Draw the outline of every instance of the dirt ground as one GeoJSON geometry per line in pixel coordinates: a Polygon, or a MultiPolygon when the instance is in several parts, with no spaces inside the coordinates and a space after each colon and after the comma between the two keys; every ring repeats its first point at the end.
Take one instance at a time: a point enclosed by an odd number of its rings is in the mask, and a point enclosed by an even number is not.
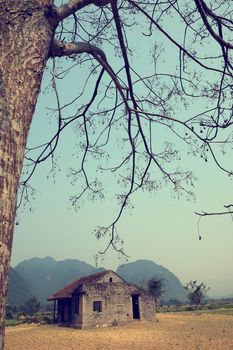
{"type": "Polygon", "coordinates": [[[184,350],[217,350],[233,350],[233,316],[214,315],[206,314],[194,314],[169,313],[167,314],[159,314],[157,318],[157,322],[151,322],[137,321],[124,326],[87,330],[78,330],[60,327],[35,325],[21,325],[13,327],[6,328],[6,350],[71,350],[75,349],[82,350],[143,350],[169,350],[173,349],[184,350]]]}

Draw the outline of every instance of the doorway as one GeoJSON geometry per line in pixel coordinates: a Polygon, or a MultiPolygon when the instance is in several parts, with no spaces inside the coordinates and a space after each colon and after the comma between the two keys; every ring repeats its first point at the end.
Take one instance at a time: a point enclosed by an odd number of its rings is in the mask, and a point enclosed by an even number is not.
{"type": "Polygon", "coordinates": [[[61,319],[62,323],[66,323],[66,324],[70,325],[72,320],[71,319],[72,314],[71,309],[72,304],[71,303],[71,299],[63,299],[61,303],[61,319]]]}
{"type": "Polygon", "coordinates": [[[140,319],[140,315],[139,300],[139,295],[132,295],[132,307],[133,315],[133,319],[140,319]]]}

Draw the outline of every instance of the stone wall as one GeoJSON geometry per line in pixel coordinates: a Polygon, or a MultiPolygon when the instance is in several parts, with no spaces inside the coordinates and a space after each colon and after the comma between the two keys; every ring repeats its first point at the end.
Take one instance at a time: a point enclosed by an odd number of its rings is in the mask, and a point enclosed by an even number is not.
{"type": "Polygon", "coordinates": [[[96,284],[88,287],[87,293],[83,295],[83,327],[88,327],[109,326],[124,323],[133,320],[132,293],[138,295],[140,319],[151,320],[155,318],[155,306],[154,299],[146,293],[134,286],[124,283],[119,282],[117,283],[110,283],[96,284]],[[101,312],[93,311],[93,301],[100,301],[102,307],[101,312]]]}

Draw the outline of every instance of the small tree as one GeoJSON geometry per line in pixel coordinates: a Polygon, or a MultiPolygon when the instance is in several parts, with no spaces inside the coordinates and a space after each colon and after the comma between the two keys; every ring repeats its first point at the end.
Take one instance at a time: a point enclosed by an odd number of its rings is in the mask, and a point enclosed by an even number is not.
{"type": "Polygon", "coordinates": [[[188,297],[190,304],[196,306],[196,308],[198,308],[204,303],[205,295],[205,294],[210,288],[206,286],[207,285],[203,282],[199,284],[198,283],[195,279],[195,281],[190,280],[192,281],[189,282],[184,286],[187,291],[188,291],[188,297]]]}
{"type": "Polygon", "coordinates": [[[13,319],[16,314],[17,314],[18,310],[17,306],[13,305],[7,305],[6,308],[6,319],[13,319]]]}
{"type": "Polygon", "coordinates": [[[32,298],[28,300],[25,304],[25,310],[26,314],[31,315],[33,315],[40,310],[41,306],[40,302],[34,297],[32,297],[32,298]]]}
{"type": "Polygon", "coordinates": [[[162,295],[165,291],[165,288],[164,279],[160,278],[162,277],[154,276],[154,277],[148,280],[147,285],[147,289],[154,297],[157,309],[159,307],[160,299],[162,295]]]}

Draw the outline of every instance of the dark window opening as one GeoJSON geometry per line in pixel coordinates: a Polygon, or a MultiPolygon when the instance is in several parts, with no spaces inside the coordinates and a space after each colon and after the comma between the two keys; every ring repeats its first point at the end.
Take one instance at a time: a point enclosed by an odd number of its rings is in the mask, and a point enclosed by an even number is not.
{"type": "Polygon", "coordinates": [[[75,313],[78,314],[79,314],[79,306],[80,302],[79,304],[79,298],[76,298],[75,301],[75,313]]]}
{"type": "Polygon", "coordinates": [[[100,301],[94,301],[93,304],[93,311],[100,312],[102,312],[102,302],[100,301]]]}
{"type": "Polygon", "coordinates": [[[109,280],[109,282],[112,282],[112,277],[110,277],[109,280]]]}

